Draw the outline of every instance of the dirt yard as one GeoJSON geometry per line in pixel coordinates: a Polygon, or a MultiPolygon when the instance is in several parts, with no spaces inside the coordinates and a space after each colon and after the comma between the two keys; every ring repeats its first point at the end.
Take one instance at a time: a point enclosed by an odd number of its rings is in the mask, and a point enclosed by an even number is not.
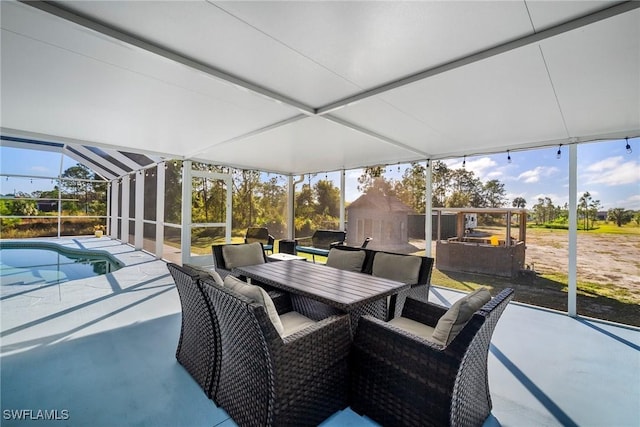
{"type": "MultiPolygon", "coordinates": [[[[579,315],[598,318],[640,327],[640,235],[621,235],[580,232],[578,236],[578,251],[577,259],[579,288],[577,298],[577,310],[579,315]]],[[[538,229],[527,229],[525,264],[536,273],[512,279],[455,272],[434,270],[431,283],[467,290],[471,290],[470,284],[477,286],[488,286],[497,291],[508,286],[515,289],[515,300],[567,312],[568,232],[564,230],[538,229]]],[[[434,241],[432,253],[436,254],[434,241]]]]}
{"type": "MultiPolygon", "coordinates": [[[[606,284],[612,284],[625,288],[640,297],[640,237],[636,235],[619,235],[578,233],[578,254],[577,258],[578,280],[583,281],[606,284]]],[[[564,231],[539,229],[535,230],[527,230],[526,255],[526,264],[530,265],[536,271],[543,274],[568,271],[568,233],[564,231]]]]}

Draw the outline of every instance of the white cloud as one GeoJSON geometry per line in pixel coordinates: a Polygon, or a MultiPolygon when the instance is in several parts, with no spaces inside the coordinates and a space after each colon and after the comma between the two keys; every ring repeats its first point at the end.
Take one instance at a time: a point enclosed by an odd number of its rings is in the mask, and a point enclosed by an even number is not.
{"type": "Polygon", "coordinates": [[[640,165],[634,160],[624,162],[624,157],[620,156],[615,156],[597,162],[588,166],[581,178],[587,185],[600,184],[608,186],[613,186],[631,184],[640,182],[640,165]]]}
{"type": "Polygon", "coordinates": [[[618,166],[623,160],[623,156],[614,156],[616,157],[611,157],[597,162],[590,165],[586,168],[587,171],[592,172],[601,172],[605,170],[609,170],[618,166]]]}
{"type": "Polygon", "coordinates": [[[489,157],[482,157],[477,159],[471,160],[466,162],[466,169],[471,171],[482,180],[485,180],[488,176],[497,172],[496,167],[497,163],[489,157]]]}
{"type": "Polygon", "coordinates": [[[51,170],[47,167],[43,166],[33,166],[28,169],[32,172],[41,173],[45,173],[50,171],[51,170]]]}
{"type": "Polygon", "coordinates": [[[640,210],[640,194],[638,194],[630,197],[625,200],[619,202],[616,206],[623,206],[627,209],[636,210],[640,210]]]}
{"type": "MultiPolygon", "coordinates": [[[[504,175],[502,169],[497,167],[498,163],[489,157],[478,157],[480,158],[467,159],[464,167],[465,169],[474,173],[476,177],[483,181],[494,179],[498,179],[504,175]]],[[[451,169],[461,169],[462,167],[463,160],[459,159],[453,159],[445,160],[444,163],[451,169]]]]}
{"type": "Polygon", "coordinates": [[[542,178],[552,176],[558,172],[558,168],[554,167],[547,167],[539,166],[534,169],[523,172],[518,176],[517,180],[522,181],[529,184],[539,182],[542,178]]]}

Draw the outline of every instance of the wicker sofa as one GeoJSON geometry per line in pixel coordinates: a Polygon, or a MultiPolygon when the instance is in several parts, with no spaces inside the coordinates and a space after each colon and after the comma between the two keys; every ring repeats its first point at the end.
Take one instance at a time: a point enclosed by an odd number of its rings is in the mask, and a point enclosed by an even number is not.
{"type": "Polygon", "coordinates": [[[343,244],[346,238],[346,232],[337,230],[316,230],[311,237],[301,237],[295,239],[295,248],[296,252],[306,253],[312,255],[312,259],[315,263],[315,255],[327,256],[331,248],[343,244]]]}
{"type": "MultiPolygon", "coordinates": [[[[513,289],[505,289],[472,314],[468,321],[459,325],[461,329],[443,344],[439,344],[409,331],[405,328],[367,316],[360,319],[351,354],[351,408],[358,413],[365,414],[382,425],[425,426],[481,426],[490,413],[492,406],[488,383],[487,360],[492,333],[500,316],[513,296],[513,289]]],[[[439,321],[449,310],[444,307],[408,298],[401,316],[408,323],[425,325],[427,330],[436,327],[439,321]]]]}

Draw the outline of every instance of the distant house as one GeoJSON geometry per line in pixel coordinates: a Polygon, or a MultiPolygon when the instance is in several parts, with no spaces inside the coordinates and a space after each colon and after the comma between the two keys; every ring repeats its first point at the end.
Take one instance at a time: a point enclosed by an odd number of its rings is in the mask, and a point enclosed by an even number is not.
{"type": "Polygon", "coordinates": [[[347,245],[360,246],[366,237],[372,237],[371,247],[390,247],[402,245],[406,245],[408,241],[408,216],[415,211],[394,196],[389,196],[377,191],[372,191],[361,196],[346,208],[348,222],[347,245]]]}
{"type": "Polygon", "coordinates": [[[57,211],[58,209],[58,201],[56,200],[52,200],[46,199],[48,200],[39,200],[35,203],[37,203],[37,209],[42,212],[50,212],[57,211]]]}

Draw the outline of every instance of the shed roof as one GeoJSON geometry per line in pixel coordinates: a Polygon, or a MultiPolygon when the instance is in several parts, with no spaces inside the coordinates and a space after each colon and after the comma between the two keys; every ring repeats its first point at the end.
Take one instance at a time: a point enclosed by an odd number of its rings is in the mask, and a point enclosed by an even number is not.
{"type": "Polygon", "coordinates": [[[379,191],[369,191],[359,197],[346,208],[349,212],[355,209],[372,209],[381,212],[404,212],[409,213],[414,212],[412,208],[408,206],[395,196],[391,195],[386,195],[379,191]]]}

